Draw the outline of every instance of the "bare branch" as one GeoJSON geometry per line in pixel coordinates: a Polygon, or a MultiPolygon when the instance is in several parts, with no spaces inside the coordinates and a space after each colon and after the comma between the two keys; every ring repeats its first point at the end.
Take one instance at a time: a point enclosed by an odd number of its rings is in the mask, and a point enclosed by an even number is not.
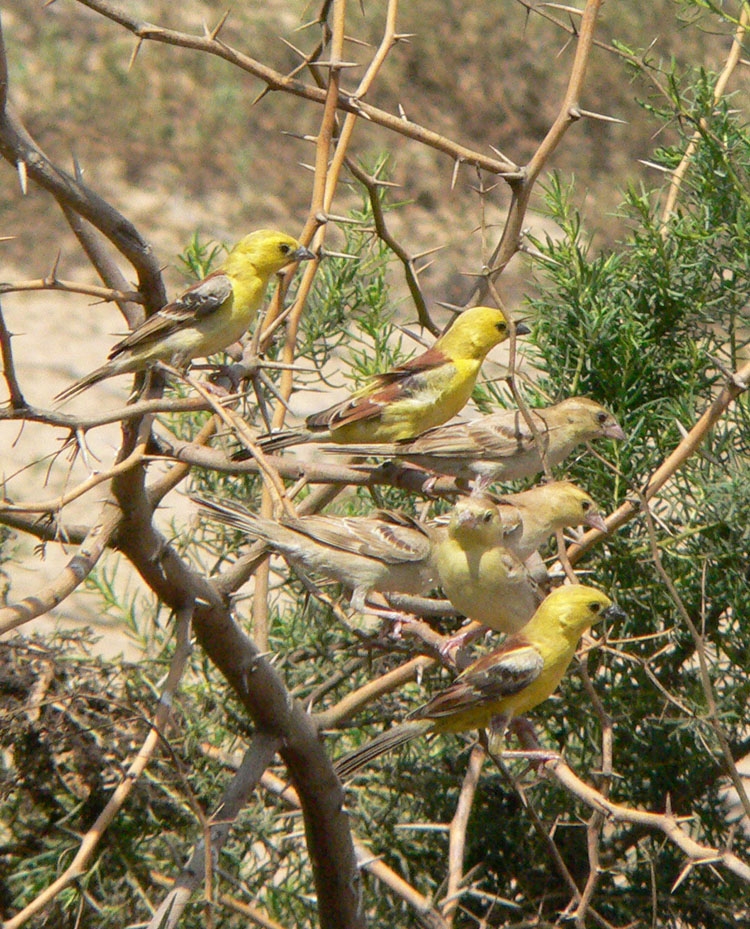
{"type": "Polygon", "coordinates": [[[206,876],[206,846],[210,847],[212,857],[217,856],[229,837],[233,822],[245,806],[279,747],[279,738],[260,733],[253,739],[240,765],[225,792],[212,818],[208,839],[204,838],[196,846],[181,873],[151,919],[147,929],[174,929],[179,922],[184,909],[193,893],[200,887],[206,876]]]}

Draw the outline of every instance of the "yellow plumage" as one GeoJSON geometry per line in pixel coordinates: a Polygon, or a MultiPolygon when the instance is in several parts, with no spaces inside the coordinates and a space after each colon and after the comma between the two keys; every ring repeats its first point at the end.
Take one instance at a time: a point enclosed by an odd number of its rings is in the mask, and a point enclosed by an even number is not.
{"type": "Polygon", "coordinates": [[[193,358],[208,356],[225,348],[242,337],[252,322],[262,302],[270,277],[290,263],[313,258],[313,254],[288,235],[270,230],[259,230],[244,237],[233,247],[220,267],[184,292],[177,300],[158,311],[112,348],[107,362],[57,395],[56,400],[64,401],[82,392],[94,384],[112,376],[140,371],[159,361],[182,366],[193,358]]]}
{"type": "Polygon", "coordinates": [[[501,647],[474,662],[449,686],[412,714],[410,719],[375,738],[362,747],[343,757],[335,766],[340,778],[346,778],[374,758],[420,735],[432,732],[459,732],[487,726],[494,717],[501,717],[506,724],[514,717],[524,714],[546,700],[558,686],[574,655],[582,635],[591,625],[604,617],[613,618],[624,615],[603,592],[587,586],[575,585],[558,588],[546,598],[522,632],[510,637],[501,647]]]}
{"type": "Polygon", "coordinates": [[[497,631],[512,633],[522,628],[533,615],[542,598],[522,561],[507,546],[507,540],[519,531],[518,514],[514,507],[499,507],[484,497],[472,496],[459,501],[453,511],[446,535],[433,546],[433,559],[444,594],[462,614],[497,631]]]}
{"type": "MultiPolygon", "coordinates": [[[[307,418],[307,432],[285,432],[263,438],[261,445],[267,451],[306,441],[335,441],[346,443],[398,441],[411,438],[450,419],[462,409],[470,397],[483,361],[492,348],[508,338],[508,324],[502,311],[496,308],[478,306],[463,312],[429,350],[392,370],[373,377],[370,382],[348,399],[307,418]]],[[[530,331],[522,323],[515,328],[520,335],[530,331]]]]}

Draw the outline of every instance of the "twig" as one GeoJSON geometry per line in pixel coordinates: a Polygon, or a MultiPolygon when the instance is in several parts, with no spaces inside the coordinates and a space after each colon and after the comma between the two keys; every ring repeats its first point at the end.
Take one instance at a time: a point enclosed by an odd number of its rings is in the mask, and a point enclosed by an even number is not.
{"type": "MultiPolygon", "coordinates": [[[[641,493],[646,500],[651,499],[698,449],[710,430],[721,418],[731,403],[750,387],[750,360],[732,375],[717,396],[689,432],[672,452],[662,463],[647,482],[641,493]]],[[[568,547],[568,555],[571,564],[575,565],[586,552],[600,539],[602,534],[599,530],[593,529],[585,533],[581,540],[568,547]]],[[[638,504],[628,500],[605,519],[610,532],[626,523],[639,512],[638,504]]]]}
{"type": "Polygon", "coordinates": [[[120,524],[120,511],[109,501],[104,507],[100,517],[91,528],[76,554],[51,584],[19,602],[0,609],[0,634],[10,631],[49,611],[58,605],[76,589],[90,573],[110,543],[120,524]]]}
{"type": "Polygon", "coordinates": [[[420,656],[369,682],[356,690],[349,693],[337,703],[324,711],[314,714],[316,725],[322,730],[335,728],[356,715],[360,710],[385,694],[390,693],[412,680],[419,679],[425,671],[436,665],[435,659],[424,656],[420,656]]]}
{"type": "Polygon", "coordinates": [[[567,790],[587,805],[615,821],[641,825],[652,831],[660,832],[696,865],[717,863],[722,865],[741,880],[750,884],[750,865],[727,849],[718,849],[699,843],[680,825],[680,821],[668,810],[661,814],[632,808],[614,802],[581,780],[563,760],[550,760],[544,766],[567,790]]]}
{"type": "Polygon", "coordinates": [[[644,516],[649,536],[652,557],[655,567],[680,615],[691,634],[697,654],[701,685],[708,708],[708,715],[712,730],[721,748],[727,772],[737,793],[746,818],[750,821],[750,800],[742,777],[737,769],[729,742],[722,724],[709,671],[704,639],[691,617],[671,578],[664,568],[658,543],[653,517],[646,497],[641,497],[641,511],[644,516]]]}
{"type": "MultiPolygon", "coordinates": [[[[668,193],[663,210],[661,234],[665,239],[670,233],[669,220],[673,214],[684,178],[695,154],[703,132],[707,126],[707,121],[703,117],[689,141],[679,165],[671,174],[668,193]]],[[[723,96],[730,78],[740,60],[745,36],[750,19],[750,6],[743,2],[741,13],[728,58],[714,88],[713,102],[716,106],[723,96]]]]}
{"type": "Polygon", "coordinates": [[[145,455],[145,444],[137,446],[129,456],[106,470],[92,475],[76,487],[60,496],[40,503],[16,503],[0,501],[0,516],[3,512],[42,513],[48,513],[57,512],[95,487],[110,480],[114,477],[125,472],[139,464],[145,455]]]}
{"type": "Polygon", "coordinates": [[[136,757],[104,808],[81,841],[78,851],[70,864],[61,875],[21,911],[4,924],[4,929],[18,929],[33,916],[40,912],[66,888],[85,874],[94,853],[100,841],[132,791],[160,742],[172,711],[173,700],[190,652],[189,630],[192,611],[187,607],[177,618],[176,629],[176,647],[151,728],[136,757]]]}
{"type": "Polygon", "coordinates": [[[12,335],[7,328],[0,304],[0,355],[3,366],[3,373],[9,392],[9,405],[8,409],[18,416],[22,416],[28,408],[16,375],[11,343],[12,335]]]}
{"type": "MultiPolygon", "coordinates": [[[[386,865],[380,858],[373,856],[361,842],[355,839],[354,844],[359,868],[366,870],[415,909],[422,925],[427,929],[449,929],[448,925],[429,900],[386,865]]],[[[283,800],[287,805],[299,808],[299,798],[293,788],[267,770],[263,776],[261,782],[265,788],[283,800]]]]}
{"type": "Polygon", "coordinates": [[[587,0],[577,37],[576,50],[566,91],[556,118],[527,165],[523,168],[519,178],[511,180],[512,198],[502,236],[491,257],[489,275],[482,280],[472,296],[472,302],[481,301],[487,287],[487,281],[497,278],[517,251],[530,198],[537,179],[567,131],[582,115],[579,109],[579,98],[583,88],[585,75],[593,43],[594,31],[602,0],[587,0]]]}
{"type": "MultiPolygon", "coordinates": [[[[152,41],[205,52],[222,58],[264,82],[269,90],[282,91],[324,105],[328,96],[324,90],[304,84],[266,66],[217,39],[183,33],[138,20],[106,0],[77,0],[84,5],[120,24],[144,41],[152,41]]],[[[472,150],[409,120],[382,110],[353,95],[341,93],[336,102],[337,108],[356,116],[360,116],[375,124],[442,152],[455,160],[471,165],[475,165],[490,173],[511,178],[518,176],[519,168],[507,159],[489,157],[484,153],[472,150]]]]}
{"type": "MultiPolygon", "coordinates": [[[[245,805],[279,746],[279,739],[259,732],[253,739],[245,754],[242,762],[224,793],[212,818],[210,829],[210,847],[212,856],[217,856],[228,838],[234,821],[245,805]]],[[[196,846],[186,865],[148,924],[147,929],[175,929],[186,906],[192,895],[202,883],[206,875],[206,840],[202,839],[196,846]]]]}
{"type": "Polygon", "coordinates": [[[451,822],[449,836],[449,869],[445,902],[442,907],[442,914],[448,926],[452,926],[459,903],[461,887],[463,880],[463,867],[468,823],[486,753],[484,747],[478,744],[472,749],[453,818],[451,822]]]}
{"type": "Polygon", "coordinates": [[[104,302],[118,302],[125,301],[129,302],[142,303],[143,299],[138,291],[120,291],[99,286],[64,280],[50,276],[45,278],[16,282],[0,282],[0,294],[19,292],[38,291],[54,291],[92,296],[104,302]]]}

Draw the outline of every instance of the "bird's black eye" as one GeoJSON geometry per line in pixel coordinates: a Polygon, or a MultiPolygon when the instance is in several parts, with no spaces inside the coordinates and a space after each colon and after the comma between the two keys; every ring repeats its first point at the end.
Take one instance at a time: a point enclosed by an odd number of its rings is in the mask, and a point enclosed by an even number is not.
{"type": "Polygon", "coordinates": [[[596,417],[598,424],[603,425],[607,421],[608,415],[604,412],[599,412],[596,417]]]}
{"type": "Polygon", "coordinates": [[[497,330],[501,333],[503,333],[507,331],[507,324],[503,321],[499,321],[496,325],[497,330]]]}
{"type": "Polygon", "coordinates": [[[289,244],[284,243],[280,245],[280,250],[283,255],[288,255],[291,250],[291,248],[289,244]]]}
{"type": "Polygon", "coordinates": [[[601,607],[601,603],[597,602],[593,602],[589,604],[590,611],[594,613],[598,613],[600,611],[601,607]]]}
{"type": "Polygon", "coordinates": [[[582,502],[582,508],[584,512],[588,511],[591,507],[591,501],[585,500],[583,501],[582,502]]]}
{"type": "Polygon", "coordinates": [[[492,511],[486,510],[482,515],[482,519],[484,523],[488,523],[491,522],[493,516],[492,511]]]}

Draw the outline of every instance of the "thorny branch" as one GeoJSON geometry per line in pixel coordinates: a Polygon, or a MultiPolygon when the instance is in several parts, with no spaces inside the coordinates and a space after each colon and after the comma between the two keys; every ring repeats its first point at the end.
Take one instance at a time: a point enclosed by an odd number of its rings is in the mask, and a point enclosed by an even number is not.
{"type": "MultiPolygon", "coordinates": [[[[424,924],[443,929],[451,923],[460,891],[465,832],[483,752],[476,748],[452,837],[448,896],[442,917],[429,901],[351,838],[340,790],[318,738],[319,731],[349,719],[375,699],[413,679],[435,663],[428,657],[418,657],[343,698],[333,707],[312,717],[291,699],[278,675],[232,620],[225,598],[253,573],[263,554],[259,546],[213,581],[203,578],[182,562],[153,525],[154,510],[162,496],[184,478],[192,466],[239,474],[263,470],[263,462],[231,463],[221,451],[206,446],[217,425],[213,419],[192,444],[163,433],[158,441],[173,471],[147,488],[145,481],[146,439],[152,444],[151,417],[154,413],[219,409],[212,399],[143,400],[113,413],[81,418],[26,408],[12,362],[10,336],[0,314],[0,341],[11,404],[0,416],[83,431],[120,420],[124,439],[115,465],[52,503],[0,506],[0,521],[46,539],[64,535],[60,508],[109,477],[114,491],[92,528],[70,527],[70,539],[82,544],[62,575],[35,597],[0,611],[0,632],[15,628],[59,604],[82,580],[109,546],[123,551],[156,594],[178,614],[179,644],[151,732],[131,769],[62,876],[5,926],[11,929],[22,925],[86,870],[100,837],[121,807],[158,743],[187,654],[187,632],[192,615],[199,642],[227,679],[258,727],[260,751],[228,794],[221,814],[230,820],[237,813],[278,745],[298,793],[265,773],[263,785],[302,809],[316,876],[321,925],[340,928],[363,926],[356,890],[357,868],[367,869],[415,908],[424,924]],[[56,514],[44,525],[18,511],[56,514]]],[[[139,43],[153,41],[215,55],[265,82],[267,90],[293,94],[322,107],[310,208],[302,239],[321,247],[343,165],[364,183],[371,195],[378,233],[400,258],[421,324],[434,330],[422,298],[414,258],[390,236],[377,204],[377,180],[365,175],[348,154],[352,135],[362,119],[447,154],[455,161],[504,178],[513,192],[510,212],[500,240],[488,260],[480,289],[499,297],[493,283],[516,252],[532,188],[571,124],[588,114],[579,105],[601,0],[590,0],[583,11],[569,83],[556,120],[524,169],[503,158],[491,158],[363,101],[390,50],[399,41],[396,0],[389,2],[383,37],[355,93],[342,91],[345,3],[337,0],[331,5],[332,27],[321,21],[323,40],[305,67],[320,78],[314,86],[275,71],[223,43],[216,32],[197,37],[143,22],[105,0],[78,0],[133,33],[139,43]]],[[[107,287],[85,287],[55,278],[0,285],[0,293],[44,288],[74,292],[157,309],[167,302],[156,259],[136,228],[93,191],[49,162],[7,103],[7,62],[0,32],[0,152],[21,176],[29,178],[54,195],[107,287]],[[138,273],[138,294],[127,291],[94,228],[126,256],[138,273]]],[[[570,878],[577,904],[576,919],[581,926],[588,912],[596,883],[599,840],[606,817],[660,831],[695,864],[718,861],[743,880],[750,881],[750,868],[735,855],[696,843],[670,813],[648,813],[611,802],[607,795],[612,770],[611,729],[603,725],[603,789],[598,792],[581,781],[563,761],[548,762],[544,769],[595,811],[589,822],[589,882],[580,894],[570,878]]],[[[331,497],[338,486],[388,484],[421,493],[426,476],[412,468],[378,468],[270,459],[273,476],[331,485],[299,508],[310,513],[331,497]]],[[[696,450],[710,428],[748,385],[749,363],[737,372],[685,439],[654,474],[643,490],[643,506],[696,450]]],[[[151,923],[173,926],[201,877],[201,845],[151,923]]],[[[314,277],[316,262],[306,265],[294,305],[283,313],[286,322],[285,363],[293,364],[299,320],[314,277]]],[[[260,340],[269,338],[282,314],[283,288],[279,289],[260,340]]],[[[567,552],[574,565],[601,535],[593,531],[567,552]]],[[[608,524],[616,528],[639,511],[630,501],[609,517],[608,524]]],[[[226,838],[229,823],[212,824],[210,842],[215,848],[226,838]]],[[[259,643],[267,643],[262,616],[267,600],[258,595],[259,643]]],[[[292,390],[292,367],[281,376],[283,397],[292,390]]],[[[438,480],[435,493],[455,494],[454,482],[438,480]]],[[[142,310],[137,305],[125,312],[131,324],[142,310]]],[[[284,419],[280,404],[274,423],[284,419]]]]}

